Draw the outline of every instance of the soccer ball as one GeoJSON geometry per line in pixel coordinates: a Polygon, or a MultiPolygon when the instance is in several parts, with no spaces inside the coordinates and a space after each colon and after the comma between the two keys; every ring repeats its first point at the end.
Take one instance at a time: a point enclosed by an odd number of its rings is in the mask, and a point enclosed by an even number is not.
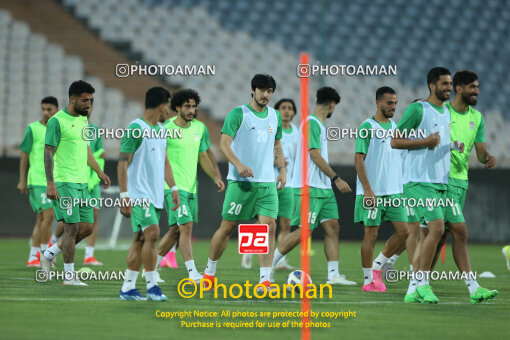
{"type": "Polygon", "coordinates": [[[292,271],[288,276],[286,283],[288,286],[286,287],[289,292],[290,292],[294,291],[299,293],[300,289],[300,286],[294,286],[299,284],[299,285],[303,286],[304,278],[306,275],[307,279],[307,283],[311,285],[312,281],[310,275],[309,275],[303,271],[299,270],[292,271]]]}

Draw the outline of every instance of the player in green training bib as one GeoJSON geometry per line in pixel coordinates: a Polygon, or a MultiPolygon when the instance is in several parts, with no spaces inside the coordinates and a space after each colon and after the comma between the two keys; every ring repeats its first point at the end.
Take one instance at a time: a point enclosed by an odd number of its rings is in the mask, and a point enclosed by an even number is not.
{"type": "Polygon", "coordinates": [[[362,269],[364,277],[362,291],[367,292],[373,291],[380,292],[386,292],[386,287],[381,278],[382,268],[390,258],[400,249],[404,247],[408,234],[406,209],[402,203],[401,198],[403,190],[401,150],[391,148],[391,132],[395,131],[397,124],[392,120],[397,104],[397,94],[391,87],[381,87],[376,92],[377,113],[372,117],[364,121],[359,128],[356,140],[355,159],[355,166],[357,174],[355,213],[355,221],[364,224],[364,237],[361,248],[362,269]],[[374,261],[373,254],[379,228],[382,221],[391,222],[396,232],[388,240],[384,248],[374,261]]]}
{"type": "Polygon", "coordinates": [[[50,262],[62,251],[64,258],[64,269],[67,275],[63,285],[86,285],[74,276],[74,265],[75,245],[93,232],[93,209],[86,200],[90,197],[87,185],[89,174],[89,166],[96,172],[106,188],[110,186],[110,179],[101,169],[97,163],[92,152],[83,136],[88,126],[87,116],[92,106],[95,89],[88,83],[80,80],[72,83],[69,89],[70,104],[49,120],[45,137],[45,146],[44,161],[47,183],[47,197],[53,200],[53,207],[56,219],[64,222],[64,236],[54,245],[46,250],[41,257],[41,265],[45,273],[49,272],[50,262]]]}
{"type": "Polygon", "coordinates": [[[170,109],[170,93],[162,87],[152,87],[145,94],[145,110],[142,117],[136,119],[130,123],[121,143],[121,147],[117,171],[122,202],[121,213],[126,217],[130,217],[133,230],[135,235],[127,256],[127,265],[126,276],[119,294],[120,300],[142,300],[163,301],[167,300],[158,285],[157,279],[156,262],[157,258],[156,245],[159,235],[159,223],[160,213],[164,205],[164,197],[165,181],[172,189],[171,196],[172,209],[176,210],[180,206],[178,192],[176,188],[171,166],[166,152],[167,146],[166,132],[160,121],[168,116],[170,109]],[[145,270],[147,293],[145,298],[136,288],[136,282],[142,263],[145,270]],[[139,204],[135,202],[148,202],[148,204],[139,204]]]}
{"type": "Polygon", "coordinates": [[[197,222],[198,213],[197,209],[197,166],[199,159],[205,171],[214,182],[220,191],[224,191],[224,185],[221,178],[217,177],[213,166],[206,153],[208,146],[204,137],[204,124],[197,123],[194,119],[194,115],[200,102],[199,94],[195,90],[185,89],[175,92],[171,100],[171,107],[178,115],[166,121],[164,128],[173,132],[167,141],[167,153],[174,175],[175,182],[179,192],[180,204],[177,210],[172,211],[171,188],[165,184],[165,205],[168,215],[170,229],[161,240],[158,249],[158,258],[157,267],[174,244],[178,241],[183,259],[190,279],[198,283],[202,277],[198,272],[194,264],[191,240],[193,223],[197,222]]]}
{"type": "Polygon", "coordinates": [[[32,245],[27,263],[27,267],[40,267],[39,253],[47,249],[52,230],[51,228],[54,217],[51,200],[46,197],[46,177],[44,171],[44,147],[47,122],[58,110],[58,102],[56,98],[52,97],[47,97],[41,100],[41,109],[42,117],[40,121],[33,122],[27,126],[24,137],[19,147],[22,151],[20,161],[20,178],[17,187],[21,194],[29,193],[29,198],[32,208],[36,214],[36,223],[33,230],[32,237],[32,245]],[[29,162],[28,179],[27,181],[27,168],[29,162]]]}
{"type": "Polygon", "coordinates": [[[316,105],[314,110],[300,126],[296,157],[289,186],[294,188],[295,205],[291,222],[291,226],[300,226],[296,230],[288,234],[278,245],[274,252],[271,275],[273,276],[277,264],[283,256],[287,254],[300,243],[301,233],[307,233],[306,239],[310,237],[311,233],[320,223],[325,232],[324,243],[324,250],[327,261],[327,284],[355,285],[356,283],[347,279],[339,273],[339,218],[337,201],[332,186],[333,182],[342,193],[352,192],[350,186],[336,174],[329,164],[328,147],[328,141],[325,123],[326,119],[331,117],[337,105],[340,101],[340,95],[336,90],[330,87],[321,87],[316,94],[316,105]],[[301,223],[301,202],[303,183],[306,179],[303,179],[302,163],[303,133],[305,128],[309,128],[309,142],[307,155],[308,161],[308,171],[306,182],[310,189],[310,205],[307,213],[310,230],[303,231],[301,223]]]}
{"type": "MultiPolygon", "coordinates": [[[[95,259],[94,252],[99,226],[99,204],[93,207],[94,226],[92,234],[86,238],[86,243],[85,254],[83,262],[84,265],[100,266],[104,264],[95,259]]],[[[88,117],[89,123],[89,128],[95,132],[91,135],[95,138],[88,141],[91,150],[97,163],[104,172],[105,158],[105,152],[102,139],[98,134],[99,127],[92,123],[90,123],[90,119],[93,107],[91,107],[88,117]]],[[[99,200],[101,198],[100,183],[100,179],[92,168],[89,167],[88,189],[90,194],[90,198],[99,200]]]]}
{"type": "Polygon", "coordinates": [[[268,104],[276,88],[276,83],[273,77],[269,75],[257,74],[251,80],[251,91],[252,99],[250,103],[233,109],[226,117],[222,132],[220,143],[220,148],[229,162],[228,184],[223,205],[221,225],[212,238],[207,266],[204,273],[207,288],[212,288],[216,271],[216,264],[224,251],[230,235],[240,220],[249,220],[258,216],[258,223],[269,225],[269,232],[267,236],[268,254],[259,254],[260,273],[258,290],[271,289],[270,277],[272,254],[274,248],[275,222],[278,211],[278,200],[277,191],[285,187],[286,175],[283,153],[280,142],[282,131],[280,114],[268,104]],[[275,158],[280,170],[278,177],[275,176],[274,166],[275,158]]]}
{"type": "MultiPolygon", "coordinates": [[[[445,217],[447,232],[452,234],[453,239],[452,248],[455,261],[460,271],[464,273],[471,273],[472,269],[467,246],[468,232],[463,213],[464,204],[468,187],[468,172],[469,156],[474,146],[478,160],[489,169],[493,169],[496,163],[496,158],[488,153],[486,145],[484,120],[482,114],[473,108],[477,103],[477,97],[479,93],[479,87],[478,76],[473,72],[464,70],[456,72],[453,78],[453,85],[455,92],[455,97],[447,106],[451,115],[451,141],[459,141],[464,143],[464,152],[460,153],[456,150],[452,151],[451,157],[449,181],[447,189],[447,198],[453,200],[454,204],[446,208],[445,217]]],[[[469,291],[471,303],[477,303],[487,301],[492,299],[498,295],[498,291],[480,287],[476,280],[469,279],[464,281],[469,291]]],[[[438,248],[438,252],[446,240],[447,234],[446,232],[438,248]]],[[[474,276],[468,275],[469,278],[474,276]]]]}

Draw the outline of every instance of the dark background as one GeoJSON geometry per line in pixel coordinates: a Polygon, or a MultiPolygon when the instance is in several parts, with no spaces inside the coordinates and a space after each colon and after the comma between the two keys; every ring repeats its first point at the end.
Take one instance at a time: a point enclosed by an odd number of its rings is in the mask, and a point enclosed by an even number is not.
{"type": "MultiPolygon", "coordinates": [[[[494,243],[510,242],[510,170],[500,170],[472,169],[469,174],[469,186],[464,213],[468,226],[471,241],[494,243]]],[[[0,158],[0,183],[2,190],[0,201],[1,222],[0,231],[0,237],[27,237],[31,234],[35,220],[35,216],[29,204],[28,195],[20,195],[16,188],[19,178],[19,158],[0,158]]],[[[199,167],[198,173],[199,191],[199,222],[194,228],[193,235],[198,238],[209,240],[221,221],[221,210],[225,193],[218,193],[214,184],[199,167]]],[[[353,224],[355,193],[342,194],[335,189],[336,196],[339,208],[340,224],[340,238],[361,240],[363,236],[362,225],[353,224]]],[[[100,226],[99,239],[105,239],[110,237],[116,209],[111,208],[100,210],[100,226]]],[[[335,171],[351,186],[354,192],[356,176],[354,167],[334,166],[335,171]]],[[[117,185],[116,161],[106,161],[105,172],[111,177],[113,185],[117,185]]],[[[129,220],[123,219],[120,238],[131,238],[132,232],[129,220]]],[[[381,228],[379,234],[379,239],[387,239],[392,233],[391,225],[384,223],[381,228]]],[[[168,230],[167,214],[163,212],[160,222],[162,234],[168,230]]],[[[323,238],[323,230],[319,227],[313,232],[313,238],[323,238]]],[[[227,163],[219,163],[221,172],[226,178],[227,170],[227,163]]]]}

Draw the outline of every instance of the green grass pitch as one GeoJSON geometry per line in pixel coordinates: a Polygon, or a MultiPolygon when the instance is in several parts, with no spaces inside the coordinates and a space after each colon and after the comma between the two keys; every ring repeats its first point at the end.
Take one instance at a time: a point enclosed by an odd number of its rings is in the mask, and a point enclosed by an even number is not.
{"type": "MultiPolygon", "coordinates": [[[[203,298],[184,299],[177,294],[177,282],[187,275],[181,258],[178,254],[179,269],[162,269],[161,274],[166,283],[159,285],[170,300],[163,302],[128,302],[117,299],[122,281],[91,281],[88,287],[65,287],[59,282],[35,283],[35,269],[25,267],[28,250],[27,240],[3,239],[0,243],[2,254],[0,258],[0,337],[4,339],[60,338],[87,339],[282,339],[300,339],[300,328],[232,328],[194,329],[181,327],[181,320],[156,318],[156,310],[165,312],[188,311],[248,311],[255,312],[300,311],[299,300],[288,299],[272,300],[268,298],[257,300],[212,298],[209,293],[203,298]]],[[[433,281],[432,286],[440,301],[437,305],[403,304],[408,282],[387,284],[387,293],[361,293],[362,275],[360,261],[360,242],[344,242],[340,241],[340,272],[358,283],[355,287],[333,286],[333,299],[326,298],[312,300],[312,310],[316,312],[355,311],[356,317],[333,320],[319,317],[316,321],[329,322],[330,328],[312,328],[312,339],[365,338],[391,339],[398,338],[420,339],[433,337],[464,339],[479,338],[507,338],[510,334],[510,273],[506,267],[500,245],[470,245],[472,266],[477,272],[490,271],[496,275],[495,279],[479,278],[479,283],[486,288],[499,290],[500,295],[494,300],[483,304],[471,305],[465,284],[461,281],[433,281]]],[[[232,241],[218,264],[217,275],[220,283],[231,284],[258,280],[258,263],[255,257],[252,270],[240,268],[241,257],[237,252],[237,244],[232,241]]],[[[312,242],[315,255],[311,257],[312,279],[315,285],[326,281],[326,264],[321,242],[312,242]]],[[[96,250],[96,257],[105,263],[101,270],[125,270],[126,251],[106,251],[96,250]]],[[[295,318],[192,318],[185,321],[242,322],[251,321],[270,322],[301,321],[295,318]]],[[[209,248],[209,241],[198,241],[192,244],[198,270],[203,272],[209,248]]],[[[439,264],[436,270],[456,270],[449,244],[445,264],[439,264]]],[[[396,269],[409,269],[405,252],[398,261],[396,269]]],[[[299,263],[299,252],[294,250],[287,258],[294,265],[299,263]]],[[[78,249],[76,256],[76,270],[82,266],[83,250],[78,249]]],[[[283,284],[288,273],[277,271],[276,282],[283,284]]],[[[145,279],[138,277],[137,287],[145,295],[145,279]]],[[[63,270],[62,258],[59,254],[57,268],[63,270]]],[[[376,249],[376,255],[384,244],[378,243],[376,249]]]]}

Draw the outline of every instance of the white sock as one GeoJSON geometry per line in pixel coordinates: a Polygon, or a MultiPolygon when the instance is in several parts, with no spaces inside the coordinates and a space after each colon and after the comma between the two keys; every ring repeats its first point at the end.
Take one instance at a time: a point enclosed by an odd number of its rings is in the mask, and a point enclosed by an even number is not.
{"type": "Polygon", "coordinates": [[[276,267],[276,266],[280,260],[284,257],[278,250],[278,248],[276,248],[274,252],[273,260],[272,265],[272,267],[276,267]]]}
{"type": "Polygon", "coordinates": [[[260,274],[259,283],[261,283],[265,281],[270,280],[270,277],[271,267],[260,267],[260,274]]]}
{"type": "Polygon", "coordinates": [[[373,273],[372,268],[362,268],[364,277],[364,285],[366,285],[370,284],[373,280],[373,273]]]}
{"type": "Polygon", "coordinates": [[[417,277],[417,286],[419,287],[424,286],[429,284],[429,279],[430,271],[424,271],[420,270],[416,273],[417,277]]]}
{"type": "Polygon", "coordinates": [[[409,294],[413,294],[416,290],[417,285],[417,281],[416,278],[411,278],[407,293],[409,296],[409,294]]]}
{"type": "Polygon", "coordinates": [[[74,263],[64,263],[64,272],[65,270],[64,276],[65,280],[73,280],[74,278],[74,263]],[[73,274],[68,274],[66,273],[70,272],[73,274]]]}
{"type": "Polygon", "coordinates": [[[399,257],[399,255],[395,254],[393,256],[389,258],[388,262],[391,266],[392,267],[399,257]]]}
{"type": "Polygon", "coordinates": [[[124,292],[128,292],[128,291],[136,288],[136,281],[139,274],[139,271],[134,271],[127,269],[126,270],[125,278],[121,291],[124,292]]]}
{"type": "Polygon", "coordinates": [[[383,265],[387,262],[389,258],[385,257],[381,252],[378,256],[373,262],[372,268],[374,269],[372,270],[381,270],[383,265]]]}
{"type": "Polygon", "coordinates": [[[414,265],[410,264],[410,272],[413,272],[413,266],[414,265]]]}
{"type": "Polygon", "coordinates": [[[148,290],[154,286],[156,286],[157,285],[155,277],[156,270],[148,272],[147,270],[145,273],[146,284],[147,290],[148,290]]]}
{"type": "Polygon", "coordinates": [[[188,271],[189,277],[193,279],[200,277],[200,275],[197,270],[195,266],[194,260],[189,260],[184,263],[188,271]]]}
{"type": "Polygon", "coordinates": [[[45,251],[48,247],[49,244],[40,244],[40,248],[41,252],[45,251]]]}
{"type": "Polygon", "coordinates": [[[33,247],[32,245],[29,256],[29,261],[31,261],[35,259],[36,259],[37,252],[41,251],[39,247],[33,247]]]}
{"type": "Polygon", "coordinates": [[[53,244],[57,243],[58,242],[58,238],[56,236],[54,232],[51,237],[50,243],[51,242],[53,244]]]}
{"type": "Polygon", "coordinates": [[[160,263],[164,257],[165,256],[160,256],[158,253],[157,257],[156,268],[158,268],[160,264],[160,263]]]}
{"type": "Polygon", "coordinates": [[[469,291],[470,296],[471,295],[480,287],[476,280],[477,279],[473,279],[474,276],[472,272],[469,272],[468,275],[468,279],[466,279],[464,280],[467,287],[469,291]]]}
{"type": "Polygon", "coordinates": [[[85,255],[85,259],[89,258],[94,256],[94,247],[92,247],[86,246],[85,255]]]}
{"type": "Polygon", "coordinates": [[[42,254],[49,260],[53,260],[56,256],[62,252],[63,251],[59,248],[57,243],[56,242],[53,246],[45,250],[46,251],[42,254]]]}
{"type": "Polygon", "coordinates": [[[328,280],[334,277],[339,275],[338,266],[338,261],[329,261],[327,262],[328,274],[328,280]]]}
{"type": "Polygon", "coordinates": [[[219,261],[213,261],[209,259],[208,258],[208,262],[205,270],[204,273],[211,276],[215,276],[217,262],[219,261]]]}
{"type": "Polygon", "coordinates": [[[170,252],[176,252],[176,249],[177,243],[175,244],[174,245],[171,249],[170,252]]]}
{"type": "Polygon", "coordinates": [[[284,255],[278,262],[277,264],[281,264],[279,263],[283,264],[286,263],[286,255],[284,255]]]}

